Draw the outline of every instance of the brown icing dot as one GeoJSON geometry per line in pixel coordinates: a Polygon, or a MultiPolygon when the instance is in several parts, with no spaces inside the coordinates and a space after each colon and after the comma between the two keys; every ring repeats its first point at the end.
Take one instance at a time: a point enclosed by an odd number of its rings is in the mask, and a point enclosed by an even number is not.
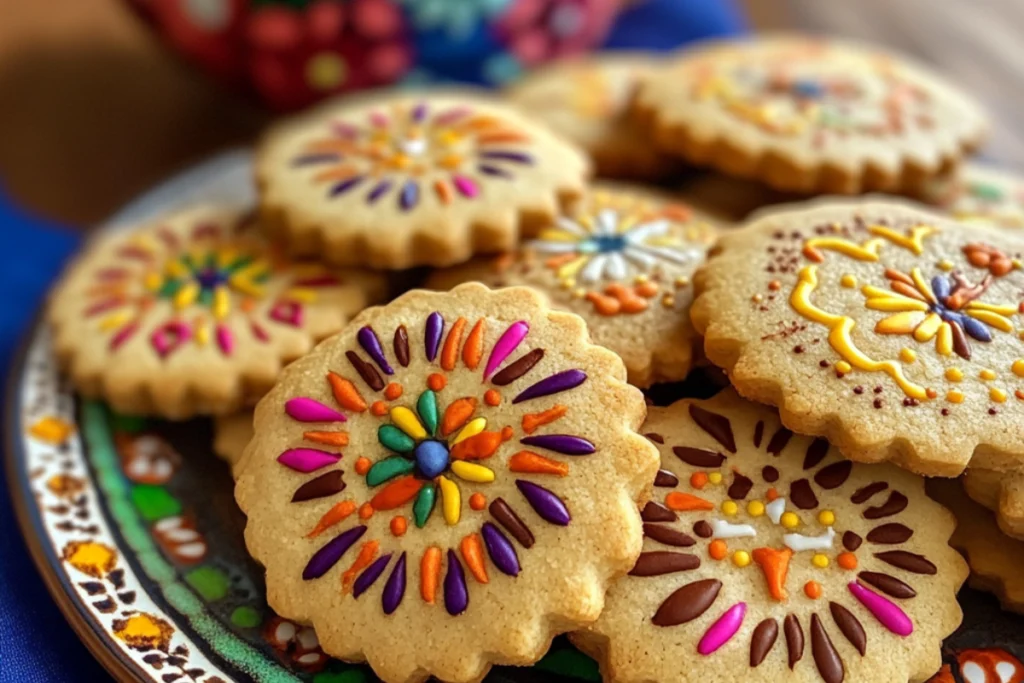
{"type": "Polygon", "coordinates": [[[790,487],[790,499],[798,508],[806,510],[814,508],[818,506],[818,501],[812,489],[808,480],[804,478],[793,482],[790,487]]]}
{"type": "Polygon", "coordinates": [[[770,618],[762,621],[755,628],[751,638],[750,653],[750,667],[758,667],[775,645],[778,635],[778,625],[775,619],[770,618]]]}
{"type": "Polygon", "coordinates": [[[908,505],[908,499],[905,495],[898,491],[892,491],[889,496],[888,500],[880,506],[870,507],[864,511],[863,516],[868,519],[878,519],[893,515],[903,511],[908,505]]]}
{"type": "Polygon", "coordinates": [[[675,454],[684,462],[693,467],[705,469],[714,469],[720,467],[725,461],[726,457],[719,453],[704,449],[689,447],[677,446],[672,449],[675,454]]]}
{"type": "Polygon", "coordinates": [[[811,639],[812,655],[822,679],[827,683],[842,683],[845,676],[845,670],[841,659],[816,613],[812,613],[810,629],[811,639]]]}
{"type": "Polygon", "coordinates": [[[803,353],[805,349],[802,345],[797,345],[793,347],[793,351],[795,354],[799,354],[803,353]]]}
{"type": "Polygon", "coordinates": [[[842,542],[845,549],[851,552],[856,551],[861,546],[863,539],[856,533],[852,531],[847,531],[843,533],[842,542]]]}
{"type": "Polygon", "coordinates": [[[697,542],[690,536],[680,531],[661,525],[650,523],[643,523],[643,530],[644,536],[658,542],[668,545],[679,547],[688,547],[692,546],[697,542]]]}
{"type": "Polygon", "coordinates": [[[736,453],[736,446],[730,420],[723,415],[706,410],[694,404],[689,404],[689,413],[694,422],[723,446],[730,453],[736,453]]]}
{"type": "Polygon", "coordinates": [[[835,602],[830,602],[829,606],[831,614],[839,629],[849,642],[857,649],[861,656],[864,656],[866,652],[866,634],[862,624],[850,611],[841,605],[835,602]]]}
{"type": "Polygon", "coordinates": [[[493,500],[488,509],[491,514],[524,548],[531,548],[535,541],[534,537],[530,529],[506,502],[502,498],[498,497],[493,500]]]}
{"type": "Polygon", "coordinates": [[[755,448],[759,448],[763,437],[764,429],[764,420],[760,420],[756,423],[754,432],[753,441],[755,448]]]}
{"type": "Polygon", "coordinates": [[[819,362],[819,366],[823,368],[827,368],[831,365],[830,364],[827,360],[822,360],[819,362]]]}
{"type": "Polygon", "coordinates": [[[951,413],[950,412],[948,408],[942,408],[940,412],[942,416],[947,416],[951,413]]]}
{"type": "Polygon", "coordinates": [[[628,575],[641,577],[656,576],[695,569],[700,566],[700,558],[691,554],[666,551],[652,551],[641,553],[634,567],[628,575]]]}
{"type": "Polygon", "coordinates": [[[770,453],[775,456],[778,456],[788,443],[793,436],[793,432],[784,427],[780,427],[772,436],[766,449],[770,453]]]}
{"type": "Polygon", "coordinates": [[[734,478],[732,483],[728,489],[727,493],[729,497],[735,500],[741,500],[745,498],[753,487],[753,480],[738,472],[734,472],[734,478]]]}
{"type": "Polygon", "coordinates": [[[762,469],[762,477],[766,482],[770,483],[774,483],[779,479],[780,475],[778,469],[770,465],[766,466],[762,469]]]}
{"type": "Polygon", "coordinates": [[[907,599],[915,597],[917,594],[915,589],[901,580],[886,573],[863,571],[858,574],[858,578],[862,581],[874,587],[892,597],[899,599],[907,599]]]}
{"type": "Polygon", "coordinates": [[[802,658],[804,646],[804,638],[802,630],[797,617],[792,613],[787,615],[784,621],[784,631],[788,652],[788,664],[791,671],[797,662],[802,658]]]}
{"type": "Polygon", "coordinates": [[[677,476],[668,470],[659,469],[654,482],[654,485],[658,487],[674,487],[678,485],[679,481],[677,476]]]}
{"type": "Polygon", "coordinates": [[[664,444],[664,437],[657,433],[646,433],[644,436],[653,442],[660,444],[664,444]]]}
{"type": "Polygon", "coordinates": [[[671,510],[661,504],[654,501],[649,501],[642,510],[641,517],[644,522],[668,522],[677,520],[677,515],[671,510]]]}
{"type": "Polygon", "coordinates": [[[884,403],[882,399],[880,398],[876,398],[873,402],[873,407],[877,409],[879,409],[883,407],[884,403]]]}
{"type": "Polygon", "coordinates": [[[878,544],[899,544],[904,542],[910,538],[914,533],[912,529],[900,523],[887,523],[874,528],[867,535],[868,542],[878,544]]]}
{"type": "Polygon", "coordinates": [[[851,461],[843,460],[831,464],[823,468],[816,473],[814,477],[815,482],[824,489],[829,490],[837,488],[846,482],[852,470],[853,464],[851,461]]]}
{"type": "Polygon", "coordinates": [[[876,385],[872,391],[876,394],[881,394],[883,391],[883,387],[880,385],[876,385]]]}
{"type": "Polygon", "coordinates": [[[858,395],[863,394],[864,392],[864,387],[859,385],[853,388],[853,392],[858,395]]]}
{"type": "Polygon", "coordinates": [[[333,495],[345,489],[346,485],[342,479],[343,472],[339,469],[325,473],[302,485],[296,490],[291,500],[294,503],[316,499],[333,495]]]}
{"type": "Polygon", "coordinates": [[[990,415],[994,415],[998,414],[998,410],[994,408],[989,408],[988,410],[988,414],[990,415]]]}
{"type": "Polygon", "coordinates": [[[912,573],[928,575],[935,575],[937,572],[937,567],[924,556],[900,550],[895,550],[876,553],[875,557],[891,565],[912,573]]]}
{"type": "Polygon", "coordinates": [[[709,609],[716,599],[722,586],[722,582],[716,579],[705,579],[687,584],[674,591],[659,607],[652,619],[654,625],[665,627],[679,625],[693,620],[700,616],[709,609]]]}
{"type": "Polygon", "coordinates": [[[815,438],[808,446],[803,464],[803,469],[807,470],[816,467],[826,456],[830,447],[829,442],[823,438],[815,438]]]}
{"type": "Polygon", "coordinates": [[[693,530],[696,535],[702,538],[710,538],[713,534],[713,529],[707,521],[703,520],[700,520],[693,525],[693,530]]]}
{"type": "Polygon", "coordinates": [[[861,504],[865,502],[877,493],[888,488],[888,483],[879,481],[880,482],[874,482],[859,489],[852,494],[851,501],[856,504],[861,504]]]}

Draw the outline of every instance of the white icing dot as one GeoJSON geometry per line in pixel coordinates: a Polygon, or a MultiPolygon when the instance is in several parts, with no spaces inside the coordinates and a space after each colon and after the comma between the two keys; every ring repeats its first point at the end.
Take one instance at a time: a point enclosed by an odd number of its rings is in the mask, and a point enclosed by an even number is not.
{"type": "Polygon", "coordinates": [[[832,527],[829,527],[823,534],[816,536],[811,536],[795,533],[785,534],[783,538],[784,544],[795,552],[799,552],[807,550],[826,550],[832,548],[834,538],[836,534],[832,527]]]}
{"type": "Polygon", "coordinates": [[[282,621],[275,630],[274,635],[276,640],[280,643],[287,643],[292,641],[296,634],[296,627],[292,622],[282,621]]]}
{"type": "Polygon", "coordinates": [[[962,668],[961,672],[964,679],[968,683],[987,683],[987,677],[982,667],[974,662],[967,662],[962,668]]]}
{"type": "Polygon", "coordinates": [[[305,628],[298,632],[296,639],[299,645],[304,649],[312,650],[319,646],[319,642],[314,630],[310,628],[305,628]]]}
{"type": "Polygon", "coordinates": [[[411,139],[403,139],[398,142],[399,148],[406,154],[413,156],[418,156],[423,154],[427,148],[426,140],[421,138],[413,138],[411,139]]]}
{"type": "Polygon", "coordinates": [[[1000,683],[1010,683],[1017,671],[1017,668],[1013,663],[1002,661],[997,663],[995,669],[1000,679],[1000,683]]]}
{"type": "Polygon", "coordinates": [[[163,442],[159,438],[149,435],[145,435],[135,439],[133,444],[136,451],[139,455],[151,457],[158,455],[163,442]]]}
{"type": "Polygon", "coordinates": [[[206,550],[205,542],[197,542],[195,543],[188,543],[178,546],[174,549],[174,553],[180,557],[191,559],[202,557],[206,550]]]}
{"type": "Polygon", "coordinates": [[[178,528],[181,524],[182,520],[180,516],[173,516],[171,517],[167,517],[154,524],[154,529],[161,532],[166,532],[169,530],[178,528]]]}
{"type": "Polygon", "coordinates": [[[765,511],[770,520],[775,524],[779,524],[782,516],[784,514],[786,507],[786,498],[781,497],[765,505],[765,511]]]}
{"type": "Polygon", "coordinates": [[[230,17],[230,13],[227,0],[185,0],[183,7],[184,11],[193,22],[200,28],[210,31],[219,31],[226,27],[230,17]]]}
{"type": "Polygon", "coordinates": [[[193,541],[200,537],[198,533],[193,530],[186,528],[178,528],[169,531],[164,534],[164,538],[169,541],[175,543],[184,543],[193,541]]]}
{"type": "Polygon", "coordinates": [[[753,526],[745,524],[735,524],[722,520],[712,520],[710,523],[713,533],[712,538],[719,538],[756,537],[756,531],[753,526]]]}

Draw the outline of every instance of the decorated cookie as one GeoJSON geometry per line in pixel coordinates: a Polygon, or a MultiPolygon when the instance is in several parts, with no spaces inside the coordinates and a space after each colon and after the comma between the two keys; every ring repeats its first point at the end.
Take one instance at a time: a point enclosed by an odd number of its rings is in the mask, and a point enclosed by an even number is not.
{"type": "Polygon", "coordinates": [[[967,493],[974,501],[995,512],[999,527],[1006,534],[1024,541],[1024,473],[1014,472],[1001,472],[972,467],[964,475],[963,484],[967,493]]]}
{"type": "Polygon", "coordinates": [[[623,363],[610,351],[590,344],[582,318],[546,309],[539,295],[523,287],[494,292],[472,283],[448,293],[410,292],[385,307],[365,310],[344,331],[287,368],[256,411],[255,437],[246,450],[235,496],[249,519],[245,537],[251,554],[266,567],[269,604],[283,617],[314,625],[325,653],[350,661],[366,660],[387,683],[422,681],[430,675],[453,683],[479,681],[493,663],[524,665],[540,659],[554,634],[594,621],[599,614],[608,582],[630,570],[643,540],[636,501],[648,493],[658,467],[657,450],[637,432],[646,412],[641,393],[626,384],[623,363]]]}
{"type": "Polygon", "coordinates": [[[651,55],[624,53],[610,53],[599,57],[571,59],[542,67],[505,91],[509,100],[529,115],[546,124],[557,133],[576,143],[590,155],[599,174],[610,177],[657,179],[670,174],[680,166],[676,158],[658,151],[648,137],[649,133],[629,117],[627,109],[639,78],[648,73],[655,62],[651,55]]]}
{"type": "Polygon", "coordinates": [[[871,47],[790,35],[711,43],[684,51],[640,84],[634,103],[636,117],[644,125],[649,125],[657,145],[694,163],[712,166],[734,176],[758,179],[778,189],[802,192],[858,193],[871,190],[899,192],[918,190],[924,180],[948,170],[983,139],[987,121],[973,100],[920,65],[871,47]]]}
{"type": "Polygon", "coordinates": [[[969,498],[958,480],[942,479],[930,479],[927,485],[928,494],[950,509],[957,517],[957,528],[950,542],[967,557],[971,573],[968,583],[971,587],[995,594],[1004,609],[1024,614],[1024,572],[1020,571],[1024,563],[1024,542],[1008,537],[1002,533],[991,511],[969,498]]]}
{"type": "Polygon", "coordinates": [[[967,465],[1002,470],[1024,466],[1024,442],[1020,437],[1024,414],[1024,273],[1019,262],[1024,242],[1012,233],[965,225],[897,203],[845,201],[812,203],[767,214],[743,229],[723,235],[715,254],[695,279],[698,296],[691,311],[695,326],[705,337],[705,354],[725,370],[742,396],[779,406],[784,424],[798,433],[827,436],[848,458],[868,462],[890,459],[920,474],[955,476],[967,465]]]}
{"type": "Polygon", "coordinates": [[[923,199],[950,213],[959,220],[975,223],[979,222],[1007,228],[1024,228],[1024,179],[1017,175],[978,164],[965,164],[959,171],[929,184],[923,199]]]}
{"type": "Polygon", "coordinates": [[[781,425],[775,412],[726,390],[708,401],[682,400],[666,408],[652,408],[643,429],[662,454],[652,499],[643,508],[644,549],[631,573],[611,586],[599,621],[571,637],[579,646],[598,660],[605,680],[617,683],[707,681],[921,681],[940,667],[940,644],[962,621],[956,593],[968,574],[964,561],[947,543],[955,525],[952,515],[925,496],[923,479],[889,465],[858,465],[844,459],[823,439],[797,436],[781,425]]]}
{"type": "Polygon", "coordinates": [[[117,411],[135,415],[151,414],[179,420],[198,414],[228,414],[255,402],[273,385],[283,364],[308,352],[317,341],[340,330],[351,315],[384,296],[386,284],[384,277],[367,271],[329,269],[317,263],[291,260],[264,239],[253,217],[243,210],[209,205],[180,210],[141,228],[120,232],[95,242],[69,268],[51,296],[49,312],[56,354],[83,395],[105,399],[117,411]]]}
{"type": "Polygon", "coordinates": [[[253,411],[244,411],[232,415],[217,417],[214,421],[214,437],[213,450],[216,455],[228,463],[234,473],[241,460],[241,456],[253,435],[253,411]]]}
{"type": "Polygon", "coordinates": [[[404,94],[340,101],[304,115],[273,129],[258,150],[256,163],[262,216],[270,233],[284,240],[294,253],[318,256],[334,263],[396,269],[417,265],[443,266],[461,262],[476,254],[511,249],[521,234],[531,234],[553,219],[562,204],[581,195],[590,165],[582,151],[503,105],[472,95],[418,95],[404,94]]]}
{"type": "Polygon", "coordinates": [[[676,193],[682,200],[714,218],[719,225],[735,225],[748,218],[753,212],[776,205],[805,199],[800,195],[774,190],[759,182],[731,177],[717,172],[703,172],[688,175],[676,193]]]}
{"type": "Polygon", "coordinates": [[[650,193],[613,187],[595,190],[574,209],[559,218],[557,223],[517,251],[433,273],[427,285],[443,290],[462,282],[476,280],[492,286],[528,285],[544,293],[555,307],[577,313],[585,319],[595,342],[616,352],[624,360],[630,383],[644,388],[656,382],[683,380],[692,366],[695,333],[688,317],[692,296],[691,277],[716,235],[714,228],[687,207],[650,193]]]}

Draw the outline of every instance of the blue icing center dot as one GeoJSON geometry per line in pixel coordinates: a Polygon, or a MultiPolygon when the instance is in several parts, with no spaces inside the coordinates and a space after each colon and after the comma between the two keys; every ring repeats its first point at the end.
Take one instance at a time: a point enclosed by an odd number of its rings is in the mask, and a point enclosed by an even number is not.
{"type": "Polygon", "coordinates": [[[432,440],[426,440],[419,443],[414,450],[414,458],[418,469],[423,477],[431,479],[443,473],[447,468],[449,461],[449,455],[448,448],[443,443],[432,440]]]}
{"type": "Polygon", "coordinates": [[[802,80],[792,83],[792,91],[799,97],[815,99],[820,97],[824,94],[824,90],[820,83],[809,80],[802,80]]]}
{"type": "Polygon", "coordinates": [[[599,253],[618,252],[622,251],[626,244],[625,238],[619,235],[600,235],[592,237],[589,241],[592,246],[591,251],[595,251],[599,253]]]}
{"type": "Polygon", "coordinates": [[[212,289],[226,281],[226,277],[220,272],[212,268],[208,268],[197,273],[196,278],[202,289],[212,289]]]}

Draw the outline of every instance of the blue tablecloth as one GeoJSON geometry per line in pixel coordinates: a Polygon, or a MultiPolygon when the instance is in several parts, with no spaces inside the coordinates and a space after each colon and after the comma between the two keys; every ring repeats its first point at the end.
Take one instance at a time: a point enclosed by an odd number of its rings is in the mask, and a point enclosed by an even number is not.
{"type": "MultiPolygon", "coordinates": [[[[4,470],[0,467],[0,683],[44,683],[105,680],[106,674],[67,625],[36,571],[17,526],[7,494],[4,470]]],[[[4,295],[0,303],[0,375],[6,380],[13,353],[25,328],[41,304],[46,288],[82,239],[79,234],[30,217],[16,210],[4,197],[0,187],[0,290],[4,295]]],[[[725,0],[651,0],[639,3],[622,15],[606,45],[612,49],[649,48],[664,50],[701,37],[742,32],[744,23],[734,4],[725,0]]]]}

